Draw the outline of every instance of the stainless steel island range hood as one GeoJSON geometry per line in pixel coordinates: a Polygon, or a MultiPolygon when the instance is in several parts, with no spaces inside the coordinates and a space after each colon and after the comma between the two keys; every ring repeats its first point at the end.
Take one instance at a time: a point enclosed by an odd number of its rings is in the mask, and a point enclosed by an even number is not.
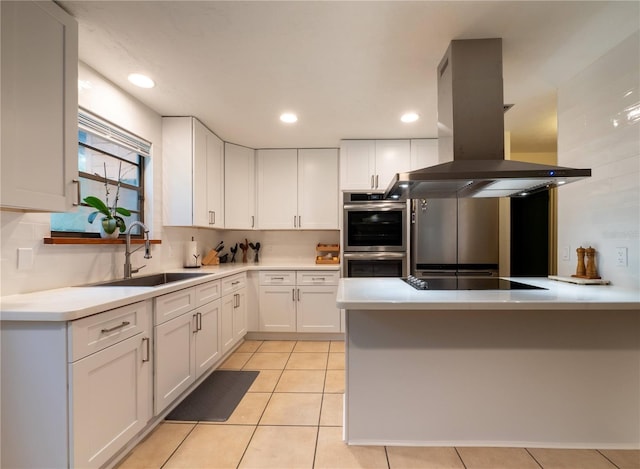
{"type": "Polygon", "coordinates": [[[476,198],[524,196],[537,191],[559,186],[591,176],[591,169],[577,169],[522,162],[504,159],[504,114],[502,64],[502,39],[497,39],[453,40],[438,67],[438,144],[440,164],[419,170],[396,174],[385,192],[385,197],[397,200],[439,198],[476,198]]]}

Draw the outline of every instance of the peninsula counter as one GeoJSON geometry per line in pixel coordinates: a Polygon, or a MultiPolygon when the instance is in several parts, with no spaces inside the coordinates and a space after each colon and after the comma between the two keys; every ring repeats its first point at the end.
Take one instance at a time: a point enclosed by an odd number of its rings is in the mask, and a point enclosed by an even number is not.
{"type": "Polygon", "coordinates": [[[518,278],[513,280],[543,287],[547,290],[417,291],[399,279],[347,278],[340,281],[336,304],[346,310],[346,344],[345,437],[348,444],[439,446],[513,446],[573,448],[640,448],[640,292],[605,286],[572,285],[539,278],[518,278]]]}

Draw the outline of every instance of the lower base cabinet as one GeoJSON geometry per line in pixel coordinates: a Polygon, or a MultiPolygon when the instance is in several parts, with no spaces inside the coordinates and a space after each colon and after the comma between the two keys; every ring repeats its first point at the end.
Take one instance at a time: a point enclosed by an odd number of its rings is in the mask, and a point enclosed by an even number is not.
{"type": "Polygon", "coordinates": [[[260,275],[259,302],[260,308],[260,332],[341,332],[340,310],[336,306],[337,285],[339,277],[338,272],[328,271],[262,271],[260,275]]]}
{"type": "Polygon", "coordinates": [[[221,334],[222,354],[226,353],[230,350],[246,335],[247,329],[247,307],[246,284],[247,282],[246,273],[242,273],[222,279],[221,329],[221,334]]]}

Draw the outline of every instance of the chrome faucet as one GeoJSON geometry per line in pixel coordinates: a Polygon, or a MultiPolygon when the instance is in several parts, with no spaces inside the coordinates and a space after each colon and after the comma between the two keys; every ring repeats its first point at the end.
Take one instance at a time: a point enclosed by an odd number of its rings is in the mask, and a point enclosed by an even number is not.
{"type": "Polygon", "coordinates": [[[150,250],[149,230],[148,227],[139,221],[133,221],[126,232],[126,248],[125,255],[124,274],[124,278],[131,278],[133,273],[139,272],[145,265],[135,269],[132,269],[131,262],[131,254],[135,252],[143,246],[140,246],[132,251],[131,248],[131,229],[135,226],[140,226],[144,230],[145,242],[144,246],[145,248],[145,253],[144,258],[148,259],[152,258],[150,250]]]}

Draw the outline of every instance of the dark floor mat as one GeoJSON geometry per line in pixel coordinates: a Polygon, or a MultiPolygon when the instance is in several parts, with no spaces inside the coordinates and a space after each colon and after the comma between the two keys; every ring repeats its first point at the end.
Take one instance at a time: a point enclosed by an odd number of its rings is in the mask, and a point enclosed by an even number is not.
{"type": "Polygon", "coordinates": [[[206,421],[223,422],[228,419],[258,375],[259,371],[246,371],[216,370],[208,377],[188,396],[174,409],[166,416],[166,420],[195,421],[206,421]]]}

